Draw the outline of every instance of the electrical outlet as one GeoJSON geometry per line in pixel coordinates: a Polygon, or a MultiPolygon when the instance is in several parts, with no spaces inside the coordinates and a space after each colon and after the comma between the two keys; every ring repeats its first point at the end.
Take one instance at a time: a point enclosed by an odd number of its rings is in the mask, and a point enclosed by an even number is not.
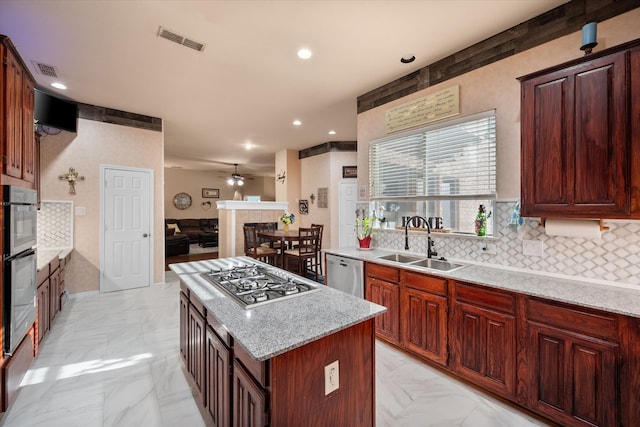
{"type": "Polygon", "coordinates": [[[338,360],[337,360],[324,367],[325,379],[325,395],[327,395],[339,388],[339,364],[338,360]]]}
{"type": "Polygon", "coordinates": [[[531,256],[535,256],[542,257],[543,255],[543,242],[539,240],[523,240],[522,249],[523,255],[531,256]]]}
{"type": "Polygon", "coordinates": [[[490,255],[496,255],[497,253],[496,243],[491,243],[481,242],[481,251],[479,252],[490,255]]]}

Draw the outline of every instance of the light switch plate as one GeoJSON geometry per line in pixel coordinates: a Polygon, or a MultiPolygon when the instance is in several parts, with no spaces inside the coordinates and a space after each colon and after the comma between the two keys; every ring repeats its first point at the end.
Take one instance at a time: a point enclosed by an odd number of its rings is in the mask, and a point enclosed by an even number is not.
{"type": "Polygon", "coordinates": [[[536,256],[543,257],[543,242],[540,240],[523,240],[523,255],[532,256],[536,256]]]}
{"type": "Polygon", "coordinates": [[[337,360],[324,367],[325,381],[325,395],[327,395],[339,388],[339,361],[337,360]]]}

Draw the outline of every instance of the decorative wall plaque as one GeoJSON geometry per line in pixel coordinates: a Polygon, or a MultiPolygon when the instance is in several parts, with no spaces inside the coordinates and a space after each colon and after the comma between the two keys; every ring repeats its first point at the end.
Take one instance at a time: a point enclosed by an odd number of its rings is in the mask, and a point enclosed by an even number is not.
{"type": "Polygon", "coordinates": [[[321,208],[328,208],[328,190],[327,186],[322,188],[318,188],[318,207],[321,208]]]}
{"type": "Polygon", "coordinates": [[[386,133],[390,133],[424,124],[429,123],[460,114],[459,105],[459,85],[455,85],[440,91],[392,108],[386,111],[386,133]]]}

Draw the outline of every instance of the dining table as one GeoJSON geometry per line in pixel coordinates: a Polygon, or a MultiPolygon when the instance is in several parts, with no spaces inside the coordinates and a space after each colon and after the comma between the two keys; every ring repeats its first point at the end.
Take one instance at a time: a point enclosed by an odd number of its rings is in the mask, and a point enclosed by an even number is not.
{"type": "Polygon", "coordinates": [[[258,231],[257,234],[259,238],[263,238],[269,240],[271,247],[280,249],[280,255],[278,261],[279,265],[282,266],[285,250],[292,247],[293,243],[299,239],[299,233],[297,229],[283,230],[278,229],[274,230],[266,230],[258,231]]]}

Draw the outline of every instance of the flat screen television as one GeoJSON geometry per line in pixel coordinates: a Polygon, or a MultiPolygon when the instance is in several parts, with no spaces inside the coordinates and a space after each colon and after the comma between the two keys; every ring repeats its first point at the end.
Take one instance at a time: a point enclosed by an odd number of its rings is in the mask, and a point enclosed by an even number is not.
{"type": "Polygon", "coordinates": [[[35,88],[34,113],[34,117],[40,126],[46,126],[75,133],[77,132],[77,122],[78,110],[77,103],[59,98],[35,88]]]}

